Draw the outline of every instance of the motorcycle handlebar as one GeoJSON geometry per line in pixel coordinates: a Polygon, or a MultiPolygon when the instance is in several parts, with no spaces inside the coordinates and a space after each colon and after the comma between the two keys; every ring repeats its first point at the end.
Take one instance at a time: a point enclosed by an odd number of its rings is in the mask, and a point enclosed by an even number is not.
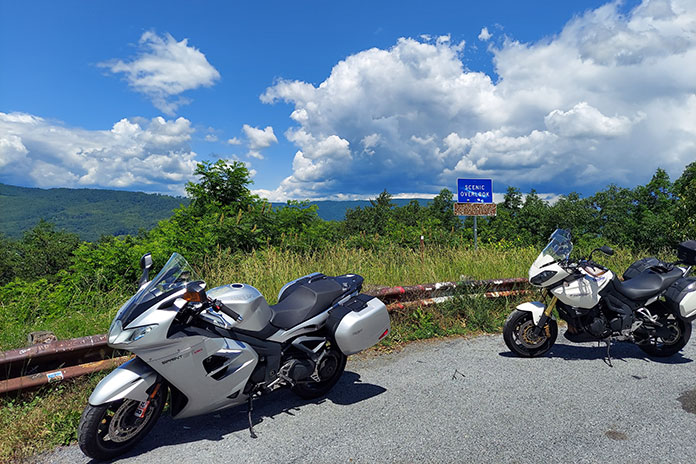
{"type": "Polygon", "coordinates": [[[214,309],[223,313],[229,316],[240,323],[243,319],[242,316],[238,313],[218,300],[214,300],[211,305],[214,309]]]}

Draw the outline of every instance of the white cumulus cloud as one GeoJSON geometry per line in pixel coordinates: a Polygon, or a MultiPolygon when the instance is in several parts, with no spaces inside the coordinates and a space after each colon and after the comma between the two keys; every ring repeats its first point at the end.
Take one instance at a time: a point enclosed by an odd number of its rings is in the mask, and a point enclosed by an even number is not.
{"type": "Polygon", "coordinates": [[[127,61],[115,60],[99,63],[99,66],[109,69],[114,74],[123,73],[127,82],[132,88],[148,97],[152,101],[153,105],[167,115],[173,116],[181,105],[191,103],[188,99],[179,95],[186,91],[205,86],[211,86],[220,78],[220,74],[208,61],[206,57],[200,50],[188,45],[188,38],[178,41],[169,34],[159,35],[149,31],[141,35],[137,56],[127,61]]]}
{"type": "Polygon", "coordinates": [[[488,41],[492,36],[492,34],[490,34],[487,28],[488,27],[483,27],[480,32],[478,36],[478,39],[482,41],[488,41]]]}
{"type": "Polygon", "coordinates": [[[550,192],[567,192],[573,189],[604,187],[608,182],[632,185],[646,181],[658,166],[677,177],[696,154],[696,0],[646,0],[628,12],[621,12],[619,3],[610,3],[572,18],[558,35],[527,44],[509,38],[491,50],[498,79],[464,68],[461,58],[462,48],[441,37],[403,38],[389,49],[374,48],[356,53],[337,63],[324,81],[317,85],[299,81],[280,80],[260,95],[263,103],[286,102],[293,106],[291,118],[296,126],[286,132],[286,137],[299,148],[293,160],[293,171],[272,194],[276,197],[307,198],[374,193],[386,188],[391,192],[436,192],[444,186],[452,189],[458,177],[492,177],[497,185],[510,185],[550,192]]]}
{"type": "Polygon", "coordinates": [[[185,182],[194,179],[193,172],[196,166],[196,153],[191,150],[190,141],[193,130],[189,121],[181,117],[170,121],[158,116],[150,120],[138,119],[122,119],[106,130],[89,130],[68,127],[39,117],[22,113],[0,113],[0,164],[3,168],[0,174],[0,181],[11,184],[32,185],[40,187],[74,187],[119,188],[178,194],[182,194],[185,182]]]}
{"type": "Polygon", "coordinates": [[[243,130],[248,140],[249,151],[246,155],[259,159],[263,159],[263,156],[260,151],[271,146],[273,144],[278,142],[272,127],[268,126],[264,129],[259,129],[246,124],[243,125],[243,130]]]}

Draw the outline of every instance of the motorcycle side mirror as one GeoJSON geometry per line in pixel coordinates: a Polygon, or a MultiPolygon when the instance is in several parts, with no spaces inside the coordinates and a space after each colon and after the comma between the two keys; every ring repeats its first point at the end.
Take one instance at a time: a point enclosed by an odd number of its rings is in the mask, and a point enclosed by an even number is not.
{"type": "Polygon", "coordinates": [[[614,250],[608,246],[604,245],[598,249],[600,251],[607,255],[611,256],[614,254],[614,250]]]}
{"type": "Polygon", "coordinates": [[[614,254],[614,250],[611,248],[605,245],[602,246],[594,249],[590,254],[587,261],[591,261],[593,253],[599,251],[610,256],[614,254]]]}
{"type": "Polygon", "coordinates": [[[138,287],[141,288],[148,280],[149,275],[149,271],[152,267],[153,263],[151,253],[146,253],[141,257],[140,262],[140,266],[142,273],[140,278],[138,282],[138,287]]]}

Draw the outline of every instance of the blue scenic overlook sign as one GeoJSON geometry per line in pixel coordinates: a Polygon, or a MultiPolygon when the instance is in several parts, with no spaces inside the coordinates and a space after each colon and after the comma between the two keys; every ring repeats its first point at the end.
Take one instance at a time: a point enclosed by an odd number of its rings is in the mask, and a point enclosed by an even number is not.
{"type": "Polygon", "coordinates": [[[492,203],[492,179],[465,179],[459,178],[457,181],[457,194],[459,203],[492,203]]]}

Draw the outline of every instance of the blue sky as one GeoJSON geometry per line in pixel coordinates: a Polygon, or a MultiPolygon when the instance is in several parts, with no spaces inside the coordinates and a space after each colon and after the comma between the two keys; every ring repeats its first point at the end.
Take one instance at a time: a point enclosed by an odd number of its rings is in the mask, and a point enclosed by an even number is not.
{"type": "Polygon", "coordinates": [[[259,194],[273,200],[373,197],[383,189],[405,197],[434,195],[443,187],[455,190],[457,177],[492,178],[496,193],[511,185],[552,195],[578,191],[589,194],[611,182],[628,186],[645,183],[659,166],[676,179],[687,163],[696,160],[696,0],[537,2],[501,1],[477,2],[407,1],[375,2],[20,2],[0,1],[0,182],[23,186],[109,188],[181,194],[198,161],[223,159],[247,162],[259,194]]]}

